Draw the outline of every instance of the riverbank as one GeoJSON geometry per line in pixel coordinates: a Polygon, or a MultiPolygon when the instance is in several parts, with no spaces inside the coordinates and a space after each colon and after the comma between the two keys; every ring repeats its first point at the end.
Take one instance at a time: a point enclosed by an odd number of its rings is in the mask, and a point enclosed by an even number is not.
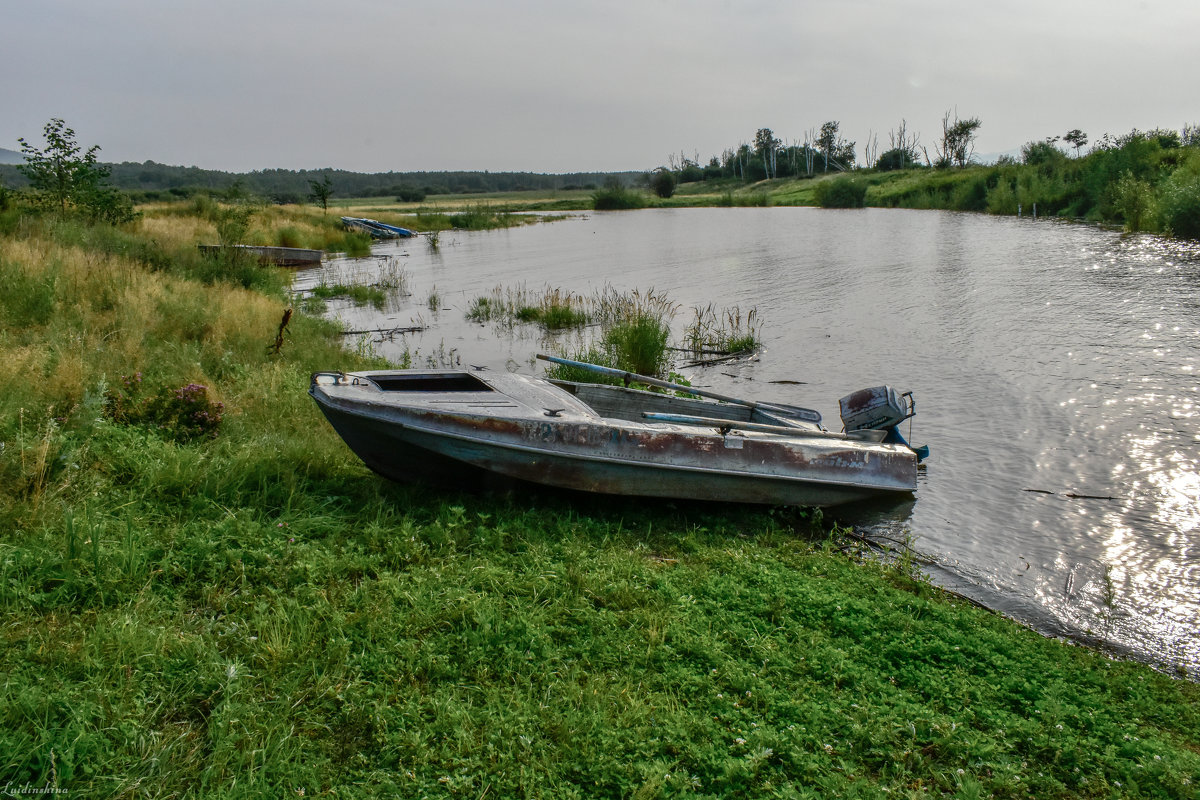
{"type": "Polygon", "coordinates": [[[235,782],[252,794],[387,791],[400,795],[669,796],[1191,796],[1200,770],[1198,686],[1036,635],[915,580],[908,562],[879,565],[803,514],[525,494],[477,497],[398,487],[369,475],[328,427],[304,392],[311,370],[371,366],[370,355],[347,353],[330,324],[298,312],[280,335],[285,299],[283,274],[230,261],[199,268],[187,235],[166,236],[150,217],[118,231],[48,218],[17,223],[0,242],[0,336],[9,355],[0,407],[0,490],[4,695],[0,707],[0,779],[90,796],[209,794],[235,782]]]}
{"type": "MultiPolygon", "coordinates": [[[[1023,149],[1021,161],[1009,157],[996,164],[932,169],[917,166],[913,157],[904,161],[910,168],[890,170],[868,169],[748,182],[727,178],[684,182],[681,171],[669,197],[658,196],[647,187],[625,189],[627,207],[771,206],[878,207],[967,211],[1009,216],[1056,217],[1122,227],[1129,232],[1147,232],[1200,240],[1200,145],[1183,142],[1175,131],[1132,132],[1122,137],[1107,137],[1087,154],[1073,158],[1049,142],[1031,142],[1023,149]]],[[[438,207],[477,207],[529,212],[594,208],[596,193],[583,190],[432,196],[422,202],[438,207]]],[[[407,204],[405,211],[418,214],[425,205],[407,204]]]]}

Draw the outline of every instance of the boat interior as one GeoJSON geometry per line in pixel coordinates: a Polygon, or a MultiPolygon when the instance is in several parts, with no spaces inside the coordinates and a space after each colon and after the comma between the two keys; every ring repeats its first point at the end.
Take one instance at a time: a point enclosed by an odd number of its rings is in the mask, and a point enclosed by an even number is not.
{"type": "Polygon", "coordinates": [[[435,372],[433,373],[371,373],[368,378],[381,390],[387,392],[492,392],[496,390],[485,381],[467,372],[435,372]]]}
{"type": "Polygon", "coordinates": [[[592,408],[601,416],[632,421],[645,421],[645,414],[699,417],[708,419],[806,429],[816,428],[812,423],[789,419],[745,406],[708,400],[686,398],[673,395],[612,385],[581,383],[555,380],[550,383],[567,391],[592,408]]]}

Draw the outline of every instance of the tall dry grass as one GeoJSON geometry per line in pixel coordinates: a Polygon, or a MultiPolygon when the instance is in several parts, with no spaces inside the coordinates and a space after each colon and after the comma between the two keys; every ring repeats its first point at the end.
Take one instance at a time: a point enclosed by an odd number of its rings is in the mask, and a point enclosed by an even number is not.
{"type": "MultiPolygon", "coordinates": [[[[6,345],[6,358],[0,360],[0,380],[8,387],[0,406],[6,416],[21,408],[38,417],[59,416],[82,401],[86,393],[98,391],[121,376],[138,372],[161,378],[163,382],[181,381],[210,382],[222,361],[245,360],[268,343],[282,313],[282,302],[234,285],[207,286],[161,272],[150,272],[127,258],[57,244],[44,239],[0,240],[0,268],[6,277],[35,288],[36,318],[6,313],[0,321],[0,341],[6,345]]],[[[28,292],[24,297],[8,297],[5,312],[29,300],[28,292]]]]}

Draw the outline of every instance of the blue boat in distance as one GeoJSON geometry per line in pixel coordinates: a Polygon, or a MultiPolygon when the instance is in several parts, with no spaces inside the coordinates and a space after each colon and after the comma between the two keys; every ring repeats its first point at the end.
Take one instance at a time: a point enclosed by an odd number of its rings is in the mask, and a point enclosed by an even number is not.
{"type": "Polygon", "coordinates": [[[374,238],[409,238],[415,236],[417,232],[401,227],[387,224],[372,219],[344,216],[340,219],[347,228],[367,233],[374,238]]]}

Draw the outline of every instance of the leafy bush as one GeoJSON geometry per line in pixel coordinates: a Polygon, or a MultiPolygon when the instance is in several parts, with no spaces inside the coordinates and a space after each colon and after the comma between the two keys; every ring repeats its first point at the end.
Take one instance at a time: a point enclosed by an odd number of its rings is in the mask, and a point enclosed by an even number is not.
{"type": "Polygon", "coordinates": [[[987,209],[987,177],[979,177],[975,179],[960,183],[954,189],[951,200],[951,207],[956,210],[967,211],[983,211],[987,209]]]}
{"type": "MultiPolygon", "coordinates": [[[[1193,239],[1200,239],[1200,169],[1195,169],[1185,166],[1175,171],[1163,186],[1159,209],[1163,226],[1175,236],[1193,239]]],[[[1200,155],[1193,158],[1191,163],[1200,168],[1200,155]]]]}
{"type": "Polygon", "coordinates": [[[193,382],[175,389],[163,388],[151,397],[142,397],[143,375],[137,371],[133,376],[122,376],[120,386],[105,393],[104,412],[106,417],[119,424],[143,425],[155,428],[171,440],[182,442],[215,437],[223,420],[224,407],[222,403],[210,401],[206,387],[193,382]]]}
{"type": "Polygon", "coordinates": [[[816,201],[821,207],[830,208],[863,208],[868,185],[863,181],[847,176],[819,182],[815,190],[816,201]]]}
{"type": "Polygon", "coordinates": [[[299,228],[293,225],[287,225],[277,231],[276,240],[279,246],[284,247],[300,248],[307,247],[308,243],[304,235],[299,228]]]}
{"type": "Polygon", "coordinates": [[[1003,215],[1015,215],[1018,210],[1018,205],[1015,188],[1015,181],[1006,175],[998,181],[996,186],[988,192],[986,197],[987,211],[992,214],[1003,215]]]}
{"type": "Polygon", "coordinates": [[[874,166],[877,171],[888,171],[912,168],[919,165],[910,149],[906,148],[893,148],[880,155],[874,166]]]}
{"type": "Polygon", "coordinates": [[[1155,202],[1153,190],[1149,183],[1136,177],[1130,172],[1126,172],[1113,187],[1113,204],[1124,220],[1127,230],[1134,232],[1149,229],[1154,212],[1155,202]]]}
{"type": "Polygon", "coordinates": [[[623,210],[643,208],[645,204],[645,199],[641,193],[625,188],[618,180],[610,179],[603,187],[592,193],[593,206],[595,210],[623,210]]]}
{"type": "Polygon", "coordinates": [[[677,183],[675,175],[669,170],[660,168],[652,175],[650,183],[651,187],[658,197],[666,199],[671,197],[675,191],[677,183]]]}
{"type": "Polygon", "coordinates": [[[1022,162],[1027,165],[1035,166],[1046,165],[1060,165],[1067,160],[1066,155],[1050,141],[1035,141],[1024,144],[1021,149],[1022,162]]]}
{"type": "Polygon", "coordinates": [[[98,186],[80,196],[79,204],[81,208],[88,217],[94,221],[102,222],[115,225],[130,222],[137,218],[138,214],[134,210],[132,200],[126,193],[108,186],[98,186]]]}

